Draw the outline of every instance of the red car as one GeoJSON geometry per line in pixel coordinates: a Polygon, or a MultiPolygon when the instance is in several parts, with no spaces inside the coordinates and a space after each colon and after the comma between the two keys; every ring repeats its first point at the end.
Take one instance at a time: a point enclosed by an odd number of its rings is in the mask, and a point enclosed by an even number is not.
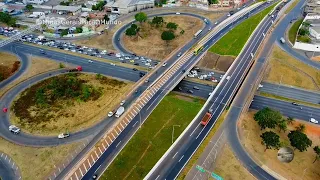
{"type": "Polygon", "coordinates": [[[3,108],[3,112],[5,113],[9,110],[7,108],[3,108]]]}

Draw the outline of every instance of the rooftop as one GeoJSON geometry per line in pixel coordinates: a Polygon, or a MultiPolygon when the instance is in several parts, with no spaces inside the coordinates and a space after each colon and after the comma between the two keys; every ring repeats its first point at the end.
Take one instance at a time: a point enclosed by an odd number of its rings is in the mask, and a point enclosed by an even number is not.
{"type": "Polygon", "coordinates": [[[153,3],[155,1],[153,0],[119,0],[115,2],[111,2],[107,3],[107,5],[105,6],[112,7],[125,8],[129,6],[136,5],[134,4],[138,4],[151,3],[149,2],[153,3]]]}
{"type": "Polygon", "coordinates": [[[75,12],[79,10],[80,8],[81,10],[81,6],[67,6],[57,5],[53,7],[53,10],[64,11],[75,12]]]}

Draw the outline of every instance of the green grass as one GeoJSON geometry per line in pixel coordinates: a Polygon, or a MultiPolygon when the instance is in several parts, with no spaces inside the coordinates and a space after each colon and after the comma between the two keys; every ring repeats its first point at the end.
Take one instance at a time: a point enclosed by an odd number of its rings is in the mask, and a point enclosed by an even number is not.
{"type": "Polygon", "coordinates": [[[309,37],[306,35],[302,36],[298,35],[297,40],[297,41],[305,43],[310,43],[311,41],[310,37],[309,37]]]}
{"type": "Polygon", "coordinates": [[[260,92],[259,95],[266,97],[273,98],[273,99],[277,99],[290,102],[295,102],[299,104],[308,105],[306,106],[318,107],[319,109],[320,105],[318,104],[316,104],[308,102],[298,100],[285,97],[269,93],[264,92],[260,92]]]}
{"type": "Polygon", "coordinates": [[[296,36],[299,28],[301,24],[303,21],[303,19],[300,19],[295,22],[294,23],[291,27],[289,31],[289,41],[293,44],[295,41],[296,36]]]}
{"type": "Polygon", "coordinates": [[[202,107],[204,102],[202,100],[188,97],[178,98],[177,94],[171,93],[165,97],[148,118],[146,121],[116,158],[104,173],[101,178],[102,179],[118,180],[123,179],[143,179],[151,169],[171,145],[173,125],[180,125],[180,127],[175,126],[174,131],[174,140],[178,137],[191,121],[202,107]]]}
{"type": "Polygon", "coordinates": [[[186,176],[190,170],[197,161],[202,154],[205,149],[210,142],[210,141],[215,134],[217,130],[218,130],[220,126],[223,122],[226,116],[227,112],[227,111],[228,110],[224,111],[218,119],[216,123],[208,135],[199,147],[195,153],[186,165],[177,178],[177,180],[181,180],[185,179],[186,176]]]}
{"type": "Polygon", "coordinates": [[[285,14],[287,14],[297,5],[299,1],[298,0],[294,0],[294,1],[290,6],[285,12],[285,14]]]}
{"type": "Polygon", "coordinates": [[[274,4],[257,14],[249,18],[240,24],[235,27],[224,36],[215,44],[208,51],[221,55],[239,56],[238,55],[250,36],[255,29],[263,18],[274,8],[276,4],[274,4]]]}

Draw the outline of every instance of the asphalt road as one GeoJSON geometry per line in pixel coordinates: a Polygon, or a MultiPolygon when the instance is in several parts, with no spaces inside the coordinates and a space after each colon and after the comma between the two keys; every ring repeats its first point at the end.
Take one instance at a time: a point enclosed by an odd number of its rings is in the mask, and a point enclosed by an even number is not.
{"type": "Polygon", "coordinates": [[[319,104],[320,102],[320,93],[315,91],[312,91],[295,87],[291,86],[282,85],[278,84],[274,84],[263,82],[264,83],[260,83],[264,86],[260,88],[259,87],[258,91],[272,94],[284,97],[297,100],[311,103],[315,104],[319,104]]]}
{"type": "Polygon", "coordinates": [[[185,165],[202,142],[213,126],[220,115],[226,107],[226,106],[233,96],[241,83],[252,62],[252,58],[251,53],[255,54],[260,44],[263,39],[262,33],[266,33],[267,30],[271,27],[272,23],[272,19],[268,17],[253,35],[248,44],[244,49],[244,51],[239,55],[235,66],[230,67],[229,72],[230,79],[228,80],[221,81],[219,85],[215,90],[210,101],[204,108],[200,115],[196,117],[196,121],[193,122],[190,127],[182,137],[175,145],[166,155],[162,160],[158,162],[151,173],[145,178],[152,179],[175,179],[185,165]],[[209,109],[213,109],[212,117],[206,126],[200,125],[200,121],[204,115],[209,109]]]}
{"type": "MultiPolygon", "coordinates": [[[[270,36],[267,42],[265,43],[264,48],[260,54],[258,59],[253,67],[250,72],[242,86],[242,90],[238,92],[237,96],[236,96],[225,120],[228,122],[227,132],[230,145],[233,151],[237,157],[241,162],[243,166],[245,166],[248,171],[258,179],[270,180],[272,179],[277,179],[263,169],[254,161],[246,151],[242,145],[239,139],[238,132],[238,120],[243,110],[250,95],[250,93],[254,93],[255,89],[252,89],[252,85],[259,82],[257,78],[265,67],[265,64],[270,51],[274,42],[279,40],[283,36],[283,32],[286,28],[292,18],[284,18],[274,30],[274,31],[270,33],[270,36]]],[[[290,16],[291,13],[298,13],[303,4],[304,4],[305,0],[302,0],[297,4],[287,16],[290,16]]]]}
{"type": "Polygon", "coordinates": [[[262,109],[266,107],[270,107],[271,108],[279,111],[285,116],[286,116],[306,121],[310,121],[310,118],[316,118],[314,119],[319,120],[320,115],[320,108],[312,107],[304,105],[294,105],[290,103],[292,102],[283,101],[275,99],[271,99],[263,96],[255,96],[250,106],[250,108],[258,110],[262,109]]]}
{"type": "Polygon", "coordinates": [[[0,178],[3,180],[18,180],[19,178],[19,174],[16,173],[21,173],[17,170],[15,169],[17,168],[14,164],[13,160],[7,155],[3,153],[0,153],[0,178]]]}
{"type": "Polygon", "coordinates": [[[27,59],[26,55],[18,51],[11,50],[13,51],[8,51],[9,53],[13,53],[17,56],[20,61],[20,67],[18,71],[8,78],[3,81],[0,82],[0,89],[4,88],[4,87],[12,82],[19,77],[25,72],[29,65],[29,61],[27,59]]]}
{"type": "MultiPolygon", "coordinates": [[[[171,90],[178,81],[175,79],[183,78],[184,74],[182,71],[178,71],[172,76],[176,78],[168,80],[164,85],[162,89],[158,91],[142,109],[139,116],[137,116],[131,121],[133,125],[128,125],[115,140],[107,149],[102,155],[88,171],[84,176],[83,179],[90,179],[93,174],[101,174],[104,170],[112,161],[118,153],[123,148],[127,141],[131,136],[137,130],[138,126],[132,127],[137,121],[139,125],[140,118],[140,114],[142,123],[161,100],[167,93],[171,91],[171,90]]],[[[229,29],[235,25],[234,23],[225,28],[220,32],[215,35],[209,42],[204,45],[204,52],[221,37],[226,33],[227,33],[229,29]]],[[[191,69],[193,65],[197,62],[197,58],[202,54],[202,52],[197,56],[192,56],[187,62],[182,65],[181,70],[186,69],[191,69]]],[[[237,22],[239,23],[245,18],[241,18],[241,20],[237,22]]],[[[252,47],[255,48],[257,47],[252,47]]]]}

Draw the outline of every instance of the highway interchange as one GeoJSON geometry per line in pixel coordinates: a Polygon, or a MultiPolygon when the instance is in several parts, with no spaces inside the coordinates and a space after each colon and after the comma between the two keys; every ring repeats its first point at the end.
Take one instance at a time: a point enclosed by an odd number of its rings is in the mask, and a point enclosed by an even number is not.
{"type": "MultiPolygon", "coordinates": [[[[210,97],[210,101],[204,106],[203,110],[191,125],[183,140],[177,143],[179,148],[172,149],[167,155],[168,159],[164,159],[164,163],[157,165],[157,168],[149,175],[148,179],[172,179],[176,177],[206,135],[214,125],[215,121],[230,101],[242,81],[252,62],[252,53],[254,55],[264,37],[261,33],[266,33],[272,25],[272,18],[267,18],[253,35],[252,38],[237,59],[239,65],[230,67],[227,73],[232,78],[228,81],[223,78],[217,87],[199,84],[194,82],[187,81],[183,81],[177,86],[176,86],[185,75],[181,70],[190,70],[199,59],[191,56],[189,61],[178,70],[174,76],[177,77],[165,83],[162,91],[155,94],[140,112],[141,116],[137,116],[129,123],[130,129],[126,128],[107,150],[83,177],[83,179],[90,179],[94,173],[101,174],[104,170],[112,161],[117,154],[139,127],[134,125],[141,122],[143,123],[163,97],[175,87],[175,90],[186,94],[186,89],[191,89],[195,86],[199,87],[200,91],[194,90],[193,95],[205,98],[208,98],[210,92],[215,91],[210,97]],[[210,109],[215,109],[213,117],[207,126],[201,127],[199,123],[204,113],[210,109]],[[181,87],[182,91],[176,88],[181,87]]],[[[8,114],[2,113],[0,120],[1,136],[10,141],[18,144],[30,146],[54,146],[59,144],[68,143],[87,137],[93,138],[92,145],[103,135],[102,130],[110,126],[113,118],[107,118],[96,125],[90,128],[73,133],[70,138],[59,140],[55,137],[40,137],[22,133],[18,136],[14,136],[6,129],[9,125],[8,114]]],[[[98,73],[123,79],[136,82],[140,80],[139,71],[133,71],[132,69],[119,66],[114,67],[108,63],[97,61],[88,64],[89,56],[88,59],[45,49],[48,54],[44,57],[76,65],[81,65],[84,71],[98,73]]],[[[268,106],[278,109],[285,115],[290,115],[300,119],[308,120],[311,117],[320,115],[319,109],[301,105],[299,106],[287,106],[288,102],[268,98],[259,96],[255,96],[250,108],[259,109],[268,106]],[[309,112],[301,116],[305,110],[309,112]],[[292,111],[297,112],[292,115],[292,111]]],[[[3,88],[15,79],[22,75],[29,65],[29,61],[26,54],[32,54],[38,56],[44,56],[39,50],[40,48],[17,42],[12,42],[1,49],[15,53],[19,58],[22,63],[21,67],[18,72],[5,81],[0,83],[0,88],[3,88]]],[[[302,90],[273,84],[263,83],[264,87],[259,90],[299,100],[306,100],[312,103],[318,104],[320,102],[317,93],[309,93],[302,90]],[[277,92],[274,92],[274,86],[277,86],[277,92]],[[301,93],[298,97],[294,95],[301,93]]],[[[57,70],[33,77],[21,83],[13,88],[1,98],[0,107],[9,107],[16,95],[31,85],[44,79],[65,72],[65,70],[57,70]]],[[[150,76],[150,84],[144,84],[138,87],[138,93],[133,93],[128,99],[128,106],[151,84],[175,62],[177,53],[181,52],[185,53],[200,39],[204,37],[203,33],[198,39],[194,39],[188,43],[169,59],[167,67],[162,67],[155,73],[150,76]]],[[[204,52],[210,47],[232,27],[241,22],[245,18],[241,18],[235,22],[220,31],[216,34],[204,45],[204,52]]],[[[115,47],[124,53],[131,53],[126,50],[117,39],[123,34],[124,27],[114,35],[113,42],[115,47]]],[[[312,61],[306,58],[289,48],[287,50],[304,62],[318,68],[319,64],[312,61]]],[[[279,27],[284,27],[289,20],[286,16],[273,32],[280,32],[279,27]]],[[[56,179],[62,178],[73,166],[67,166],[56,179]]],[[[211,22],[205,24],[204,31],[208,31],[208,27],[215,27],[211,22]]],[[[279,37],[271,36],[269,42],[277,40],[279,37]]],[[[74,158],[75,164],[82,157],[74,158]]],[[[224,16],[218,22],[225,20],[228,17],[224,16]]],[[[83,156],[90,146],[82,152],[83,156]]],[[[287,45],[279,45],[285,49],[287,45]]],[[[195,16],[187,13],[181,14],[195,16]]],[[[203,19],[200,15],[195,17],[203,19]]],[[[158,14],[162,16],[166,14],[158,14]]]]}

